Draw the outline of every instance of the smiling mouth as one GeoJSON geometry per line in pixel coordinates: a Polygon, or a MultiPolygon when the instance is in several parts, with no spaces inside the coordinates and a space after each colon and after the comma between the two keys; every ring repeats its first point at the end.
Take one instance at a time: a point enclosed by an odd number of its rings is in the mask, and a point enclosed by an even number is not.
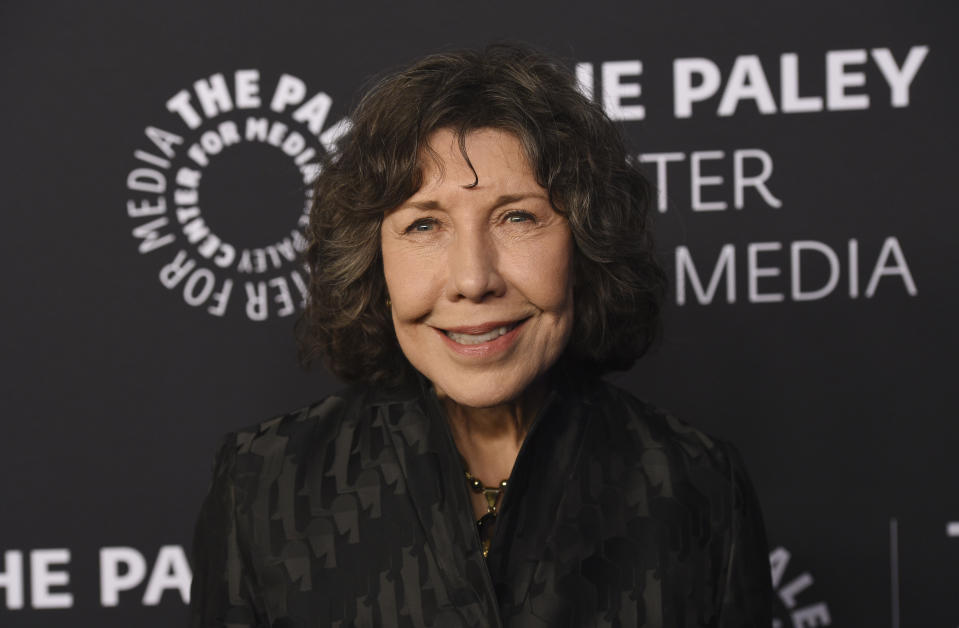
{"type": "Polygon", "coordinates": [[[514,322],[499,326],[482,333],[470,333],[456,332],[448,330],[442,330],[445,335],[457,344],[466,345],[477,345],[492,341],[508,333],[529,319],[524,319],[514,322]]]}

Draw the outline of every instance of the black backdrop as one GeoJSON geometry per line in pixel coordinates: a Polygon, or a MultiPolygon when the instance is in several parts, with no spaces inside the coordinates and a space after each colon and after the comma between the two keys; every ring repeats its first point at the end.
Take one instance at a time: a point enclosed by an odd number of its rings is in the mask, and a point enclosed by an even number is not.
{"type": "Polygon", "coordinates": [[[170,626],[184,623],[190,529],[208,482],[213,446],[220,433],[314,401],[339,386],[327,373],[297,370],[291,330],[298,304],[298,267],[285,258],[303,208],[303,173],[347,111],[370,76],[429,52],[508,38],[533,42],[578,64],[597,98],[604,98],[653,178],[661,161],[667,177],[664,204],[656,214],[661,254],[674,282],[663,345],[617,382],[705,430],[738,443],[751,471],[766,515],[780,626],[956,626],[959,622],[959,514],[956,410],[956,216],[951,186],[955,181],[955,10],[947,3],[851,1],[840,3],[597,3],[261,3],[3,3],[0,8],[4,306],[0,499],[0,626],[170,626]],[[199,163],[187,153],[194,142],[204,150],[199,163]]]}

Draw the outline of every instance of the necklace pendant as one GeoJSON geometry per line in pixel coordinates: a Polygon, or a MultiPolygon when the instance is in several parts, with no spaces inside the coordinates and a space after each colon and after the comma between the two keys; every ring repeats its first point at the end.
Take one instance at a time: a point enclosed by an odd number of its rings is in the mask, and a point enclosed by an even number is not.
{"type": "Polygon", "coordinates": [[[475,522],[479,535],[483,557],[487,558],[491,546],[492,536],[492,529],[497,513],[497,503],[503,492],[507,487],[507,480],[501,481],[497,487],[486,487],[466,469],[464,469],[467,482],[471,489],[476,493],[482,493],[487,503],[487,513],[475,522]]]}
{"type": "Polygon", "coordinates": [[[496,505],[500,495],[502,489],[496,488],[484,488],[483,493],[488,505],[489,512],[496,512],[496,505]]]}
{"type": "Polygon", "coordinates": [[[476,523],[481,545],[481,547],[484,558],[487,557],[491,546],[492,536],[492,528],[496,518],[495,512],[489,512],[478,519],[476,523]]]}
{"type": "Polygon", "coordinates": [[[476,524],[481,537],[487,534],[489,529],[495,521],[496,517],[496,513],[487,513],[477,520],[476,524]]]}

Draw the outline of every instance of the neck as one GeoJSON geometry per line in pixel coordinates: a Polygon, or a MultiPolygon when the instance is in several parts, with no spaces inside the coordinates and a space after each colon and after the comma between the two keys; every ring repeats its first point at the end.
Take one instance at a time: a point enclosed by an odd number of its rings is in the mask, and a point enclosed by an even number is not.
{"type": "Polygon", "coordinates": [[[521,446],[532,423],[545,399],[546,388],[544,381],[538,380],[517,399],[493,407],[475,408],[459,404],[449,397],[440,393],[439,398],[446,412],[456,446],[472,474],[486,485],[495,485],[509,477],[521,446]]]}

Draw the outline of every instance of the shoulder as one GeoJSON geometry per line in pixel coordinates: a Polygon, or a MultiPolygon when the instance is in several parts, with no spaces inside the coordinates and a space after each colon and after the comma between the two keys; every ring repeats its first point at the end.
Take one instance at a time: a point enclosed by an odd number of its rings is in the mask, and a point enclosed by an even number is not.
{"type": "Polygon", "coordinates": [[[621,487],[627,528],[639,534],[637,541],[667,561],[660,568],[666,580],[678,584],[690,574],[709,574],[715,607],[722,616],[721,625],[769,626],[771,591],[767,544],[759,500],[736,448],[730,443],[706,433],[662,409],[606,381],[593,386],[584,401],[593,406],[589,413],[592,437],[587,468],[591,475],[588,489],[601,496],[609,485],[621,487]],[[602,483],[592,479],[601,473],[602,483]]]}
{"type": "Polygon", "coordinates": [[[345,433],[351,433],[371,415],[374,394],[363,386],[350,386],[300,408],[274,416],[261,422],[240,428],[225,435],[221,440],[217,455],[217,466],[230,465],[237,480],[252,475],[262,481],[268,481],[281,473],[284,468],[305,462],[318,450],[328,449],[345,433]]]}
{"type": "Polygon", "coordinates": [[[609,446],[623,451],[626,458],[635,460],[650,477],[680,476],[703,483],[728,485],[742,470],[739,456],[732,444],[704,432],[669,412],[605,380],[601,380],[592,387],[588,402],[596,406],[600,429],[606,433],[609,446]]]}
{"type": "Polygon", "coordinates": [[[649,510],[671,521],[677,518],[709,522],[717,536],[727,540],[742,532],[751,538],[746,543],[755,556],[765,555],[765,540],[758,498],[738,449],[727,441],[711,436],[660,408],[608,382],[604,382],[595,388],[591,401],[601,410],[591,414],[601,417],[597,427],[602,437],[594,440],[594,449],[591,453],[597,464],[607,469],[618,469],[617,474],[640,503],[648,503],[649,510]]]}
{"type": "Polygon", "coordinates": [[[669,546],[683,548],[674,557],[674,573],[689,574],[688,568],[676,566],[697,564],[696,573],[706,573],[705,568],[717,578],[714,584],[716,605],[722,616],[721,625],[769,626],[771,591],[768,550],[760,503],[738,450],[730,443],[707,434],[666,411],[606,381],[595,388],[594,403],[602,410],[600,423],[611,437],[598,441],[605,450],[595,466],[615,470],[625,489],[627,508],[638,514],[637,520],[649,517],[668,532],[669,546]]]}

